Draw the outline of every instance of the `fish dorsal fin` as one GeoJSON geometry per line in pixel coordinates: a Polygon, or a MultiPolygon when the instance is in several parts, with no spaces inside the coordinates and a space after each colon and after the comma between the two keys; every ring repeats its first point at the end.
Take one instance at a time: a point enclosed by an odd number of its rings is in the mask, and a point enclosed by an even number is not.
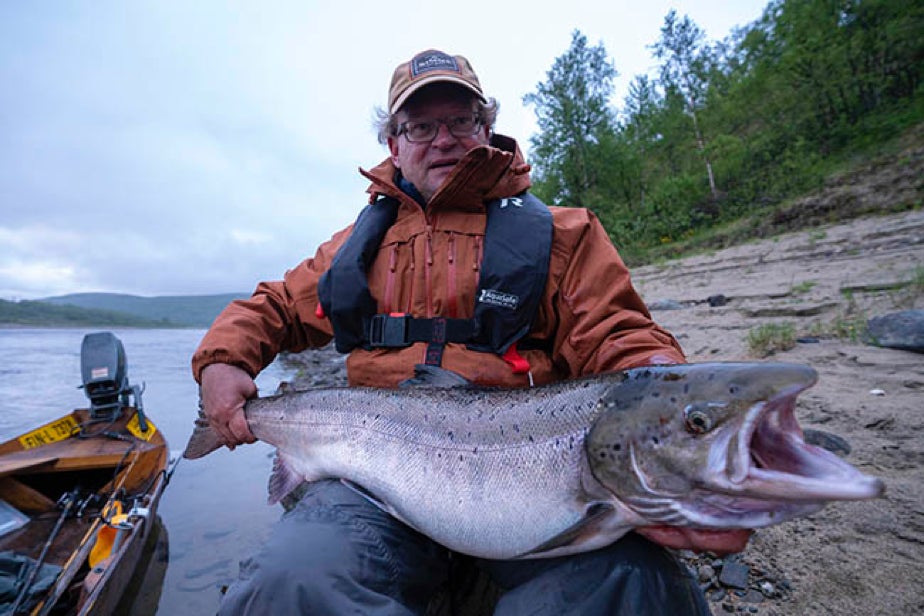
{"type": "Polygon", "coordinates": [[[441,388],[446,389],[464,387],[471,387],[472,383],[457,373],[436,366],[423,364],[417,364],[415,367],[415,376],[399,383],[400,388],[420,387],[441,388]]]}
{"type": "Polygon", "coordinates": [[[285,453],[277,450],[273,464],[273,469],[268,484],[268,503],[272,505],[278,502],[303,482],[306,478],[294,470],[294,464],[285,453]]]}
{"type": "MultiPolygon", "coordinates": [[[[609,536],[607,532],[613,525],[612,517],[618,513],[617,509],[611,503],[603,502],[595,502],[590,504],[585,511],[585,515],[575,524],[533,549],[515,558],[541,558],[568,554],[586,550],[586,543],[597,548],[600,537],[609,536]]],[[[612,541],[608,538],[607,543],[612,541]]]]}

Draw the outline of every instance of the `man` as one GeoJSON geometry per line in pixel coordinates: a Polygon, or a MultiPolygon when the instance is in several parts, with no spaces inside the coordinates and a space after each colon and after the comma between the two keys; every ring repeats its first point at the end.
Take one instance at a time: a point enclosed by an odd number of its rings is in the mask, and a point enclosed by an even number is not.
{"type": "MultiPolygon", "coordinates": [[[[233,303],[218,317],[193,357],[193,372],[200,384],[204,412],[229,448],[254,441],[243,414],[243,403],[257,392],[252,378],[282,350],[297,351],[326,344],[334,337],[338,350],[346,353],[350,384],[393,388],[413,375],[415,364],[438,365],[483,385],[520,387],[642,365],[685,361],[675,339],[652,321],[608,235],[591,212],[575,208],[548,208],[528,193],[530,171],[513,139],[492,133],[498,104],[484,96],[479,80],[466,58],[428,49],[396,68],[385,109],[380,115],[379,137],[391,156],[367,173],[369,204],[355,224],[336,235],[279,281],[261,283],[250,299],[233,303]]],[[[241,578],[229,591],[221,607],[224,613],[422,614],[431,596],[448,580],[448,551],[408,528],[334,480],[312,484],[303,500],[280,521],[263,551],[242,568],[241,578]]],[[[609,547],[582,555],[542,560],[479,563],[504,590],[496,613],[619,614],[709,613],[700,591],[669,552],[633,533],[609,547]]],[[[652,527],[639,532],[665,546],[728,551],[743,549],[747,532],[705,533],[652,527]]]]}

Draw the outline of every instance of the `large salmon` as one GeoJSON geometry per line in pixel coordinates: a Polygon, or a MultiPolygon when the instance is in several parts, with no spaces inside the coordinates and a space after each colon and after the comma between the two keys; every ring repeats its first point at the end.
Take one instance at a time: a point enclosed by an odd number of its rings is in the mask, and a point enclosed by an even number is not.
{"type": "MultiPolygon", "coordinates": [[[[756,528],[815,512],[829,501],[868,499],[883,494],[884,484],[821,448],[805,443],[794,413],[796,396],[816,382],[816,372],[808,366],[782,363],[707,363],[639,368],[526,389],[475,389],[454,373],[423,367],[413,387],[394,389],[354,388],[312,389],[250,400],[244,410],[254,436],[278,448],[269,487],[269,501],[276,502],[304,480],[340,478],[361,490],[397,518],[453,550],[491,559],[545,557],[580,552],[609,544],[636,526],[665,525],[711,529],[756,528]]],[[[200,418],[184,454],[188,458],[199,458],[222,446],[217,434],[200,418]]]]}

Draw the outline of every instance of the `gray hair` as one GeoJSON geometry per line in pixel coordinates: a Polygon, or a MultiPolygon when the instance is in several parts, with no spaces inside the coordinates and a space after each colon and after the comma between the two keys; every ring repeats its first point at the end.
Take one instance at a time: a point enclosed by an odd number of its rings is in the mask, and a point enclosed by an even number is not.
{"type": "MultiPolygon", "coordinates": [[[[389,137],[397,136],[398,127],[397,114],[390,114],[381,107],[376,107],[374,111],[373,127],[377,134],[377,138],[380,144],[386,145],[389,137]]],[[[493,133],[499,107],[497,100],[490,96],[486,103],[474,98],[476,106],[475,112],[479,114],[485,126],[489,127],[489,132],[493,133]]]]}

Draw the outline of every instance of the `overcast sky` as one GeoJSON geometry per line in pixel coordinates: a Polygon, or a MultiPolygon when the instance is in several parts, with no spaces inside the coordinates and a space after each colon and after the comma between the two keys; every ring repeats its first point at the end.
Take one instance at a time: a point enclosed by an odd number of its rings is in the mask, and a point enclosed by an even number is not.
{"type": "Polygon", "coordinates": [[[497,131],[517,138],[525,152],[535,127],[534,111],[521,103],[570,44],[572,30],[579,29],[593,45],[602,41],[618,72],[616,105],[620,106],[632,76],[653,71],[650,49],[670,8],[690,17],[715,41],[758,18],[767,2],[756,0],[625,1],[614,0],[419,2],[222,1],[57,1],[0,3],[0,299],[32,299],[74,292],[109,291],[149,296],[249,292],[259,280],[278,278],[355,217],[365,201],[366,182],[356,171],[379,163],[386,155],[371,127],[374,107],[383,105],[393,68],[417,52],[432,47],[469,58],[488,94],[501,102],[497,131]]]}

